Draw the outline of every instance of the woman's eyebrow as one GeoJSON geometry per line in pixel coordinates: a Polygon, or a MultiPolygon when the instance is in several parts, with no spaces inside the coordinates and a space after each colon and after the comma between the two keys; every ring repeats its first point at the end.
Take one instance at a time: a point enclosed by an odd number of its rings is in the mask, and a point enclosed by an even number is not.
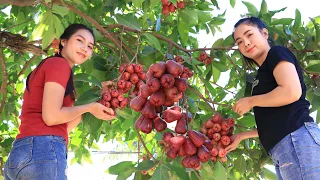
{"type": "MultiPolygon", "coordinates": [[[[81,35],[76,35],[84,39],[87,39],[81,35]]],[[[90,44],[94,45],[91,41],[90,44]]]]}
{"type": "MultiPolygon", "coordinates": [[[[251,32],[251,29],[250,29],[246,31],[243,35],[247,34],[250,30],[251,32]]],[[[239,37],[234,40],[236,41],[241,38],[239,37]]]]}

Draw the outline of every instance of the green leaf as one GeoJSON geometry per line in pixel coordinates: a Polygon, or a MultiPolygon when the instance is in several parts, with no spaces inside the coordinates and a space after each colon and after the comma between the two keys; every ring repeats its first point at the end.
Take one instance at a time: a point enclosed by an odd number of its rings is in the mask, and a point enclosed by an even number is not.
{"type": "Polygon", "coordinates": [[[262,0],[260,10],[259,16],[260,16],[267,13],[268,11],[268,9],[267,4],[265,0],[262,0]]]}
{"type": "Polygon", "coordinates": [[[169,173],[168,173],[170,170],[166,165],[162,164],[160,164],[155,171],[151,179],[152,180],[168,180],[169,178],[169,173]]]}
{"type": "Polygon", "coordinates": [[[61,15],[62,17],[68,14],[69,13],[69,9],[68,9],[65,7],[55,4],[53,4],[52,9],[52,11],[53,13],[61,15]]]}
{"type": "Polygon", "coordinates": [[[213,19],[209,22],[213,25],[218,26],[223,24],[226,20],[227,19],[219,17],[216,17],[212,18],[213,19]]]}
{"type": "Polygon", "coordinates": [[[103,122],[103,120],[100,120],[96,118],[96,117],[89,113],[85,113],[83,117],[83,120],[86,126],[89,126],[90,132],[90,134],[97,134],[98,129],[100,128],[103,122]]]}
{"type": "Polygon", "coordinates": [[[157,38],[152,35],[153,34],[147,33],[142,34],[147,38],[149,43],[153,45],[158,51],[162,53],[160,43],[157,38]]]}
{"type": "Polygon", "coordinates": [[[136,116],[131,114],[131,109],[129,108],[125,108],[121,110],[120,109],[116,109],[116,114],[126,119],[132,119],[136,116]]]}
{"type": "Polygon", "coordinates": [[[187,44],[187,43],[189,36],[188,38],[189,32],[189,26],[186,24],[182,22],[181,21],[178,25],[178,31],[180,35],[181,41],[182,39],[183,44],[187,44]]]}
{"type": "Polygon", "coordinates": [[[220,71],[216,68],[215,68],[212,63],[212,73],[214,80],[214,82],[218,82],[218,81],[220,77],[221,71],[220,71]]]}
{"type": "Polygon", "coordinates": [[[177,161],[174,161],[172,165],[171,164],[167,164],[168,168],[174,172],[175,172],[175,174],[180,178],[178,179],[184,180],[188,180],[190,179],[185,169],[185,167],[183,167],[179,162],[179,165],[177,161]]]}
{"type": "Polygon", "coordinates": [[[234,163],[234,167],[236,170],[237,171],[241,174],[244,174],[246,170],[247,167],[246,162],[243,156],[241,154],[234,163]]]}
{"type": "Polygon", "coordinates": [[[110,174],[119,175],[129,170],[130,169],[135,169],[134,167],[136,164],[136,162],[130,161],[124,161],[122,162],[121,162],[108,168],[105,172],[110,174]]]}
{"type": "Polygon", "coordinates": [[[215,176],[213,177],[217,180],[227,180],[227,176],[225,167],[218,161],[215,163],[214,172],[215,176]]]}
{"type": "Polygon", "coordinates": [[[200,10],[195,11],[197,12],[199,22],[204,23],[209,21],[213,18],[212,17],[211,13],[202,11],[200,10]]]}
{"type": "Polygon", "coordinates": [[[76,81],[79,81],[88,82],[93,84],[101,88],[102,88],[101,82],[96,78],[95,77],[88,74],[82,73],[78,74],[77,73],[74,77],[75,82],[76,81]]]}
{"type": "Polygon", "coordinates": [[[248,127],[254,127],[256,125],[254,117],[252,114],[250,114],[246,116],[243,116],[243,118],[238,120],[237,123],[237,124],[248,127]]]}
{"type": "Polygon", "coordinates": [[[136,168],[136,170],[140,171],[144,171],[148,170],[154,166],[155,164],[155,162],[151,160],[145,160],[141,162],[141,164],[140,162],[136,168]]]}
{"type": "Polygon", "coordinates": [[[277,24],[286,25],[290,25],[294,19],[290,18],[283,18],[279,19],[274,19],[271,23],[270,25],[279,25],[277,24]]]}
{"type": "Polygon", "coordinates": [[[292,42],[293,46],[298,50],[301,50],[305,48],[299,43],[301,42],[292,42]]]}
{"type": "Polygon", "coordinates": [[[311,102],[312,108],[310,110],[311,112],[315,111],[320,108],[320,96],[315,95],[314,94],[311,102]]]}
{"type": "MultiPolygon", "coordinates": [[[[182,22],[190,26],[193,26],[198,24],[198,15],[197,10],[191,9],[184,9],[180,11],[179,12],[179,18],[181,18],[182,22]]],[[[181,22],[180,20],[179,25],[181,22]]]]}
{"type": "Polygon", "coordinates": [[[63,24],[60,19],[61,18],[59,18],[55,15],[53,15],[53,20],[54,18],[53,24],[55,31],[55,37],[59,39],[60,37],[63,33],[65,28],[64,28],[63,24]]]}
{"type": "Polygon", "coordinates": [[[230,4],[232,7],[233,9],[235,7],[236,1],[237,0],[230,0],[230,4]]]}
{"type": "Polygon", "coordinates": [[[319,73],[320,75],[320,62],[319,64],[315,64],[308,67],[305,69],[310,73],[319,73]]]}
{"type": "Polygon", "coordinates": [[[243,4],[246,5],[247,8],[249,13],[253,15],[254,16],[258,16],[258,11],[256,7],[251,3],[250,2],[242,1],[243,4]]]}
{"type": "Polygon", "coordinates": [[[319,25],[314,18],[310,18],[310,19],[312,22],[316,31],[316,35],[315,42],[316,43],[318,44],[320,41],[320,29],[319,25]]]}
{"type": "Polygon", "coordinates": [[[117,14],[116,16],[115,14],[116,21],[120,24],[130,27],[137,30],[141,30],[140,28],[140,24],[138,20],[137,20],[135,16],[130,14],[124,15],[117,14]]]}
{"type": "Polygon", "coordinates": [[[141,4],[146,0],[132,0],[132,2],[135,6],[139,8],[140,6],[141,8],[141,4]]]}
{"type": "Polygon", "coordinates": [[[41,38],[46,28],[47,30],[48,28],[48,24],[46,22],[51,13],[48,11],[46,12],[41,14],[39,21],[39,22],[35,28],[34,29],[31,36],[30,35],[29,41],[31,41],[36,40],[41,38]]]}
{"type": "Polygon", "coordinates": [[[292,32],[295,33],[296,33],[298,29],[301,25],[302,23],[301,18],[301,14],[299,10],[297,8],[295,11],[295,20],[294,24],[292,28],[292,32]]]}
{"type": "Polygon", "coordinates": [[[200,176],[201,174],[201,179],[211,179],[211,178],[216,176],[214,176],[214,172],[212,168],[209,164],[208,162],[206,163],[202,163],[201,173],[200,176]]]}
{"type": "Polygon", "coordinates": [[[55,33],[54,22],[54,17],[52,13],[51,12],[49,16],[48,14],[48,17],[45,22],[47,26],[46,27],[44,30],[42,37],[42,49],[44,49],[48,47],[54,39],[56,37],[55,33]]]}
{"type": "Polygon", "coordinates": [[[226,64],[221,62],[215,61],[213,61],[212,64],[212,66],[219,70],[220,72],[224,72],[228,70],[228,68],[226,64]]]}
{"type": "Polygon", "coordinates": [[[100,99],[100,95],[95,91],[91,90],[89,90],[85,92],[81,94],[81,95],[77,100],[75,103],[75,105],[80,105],[87,104],[89,103],[98,101],[100,99]]]}

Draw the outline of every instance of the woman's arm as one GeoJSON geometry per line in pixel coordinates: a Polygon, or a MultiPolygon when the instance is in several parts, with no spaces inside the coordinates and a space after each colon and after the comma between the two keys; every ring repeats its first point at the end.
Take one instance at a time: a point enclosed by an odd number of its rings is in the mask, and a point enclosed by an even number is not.
{"type": "Polygon", "coordinates": [[[82,119],[82,115],[79,116],[75,119],[71,121],[67,122],[67,129],[68,133],[72,131],[72,129],[78,125],[82,119]]]}
{"type": "Polygon", "coordinates": [[[113,113],[112,109],[106,107],[99,103],[90,103],[85,105],[81,105],[72,107],[62,107],[63,103],[64,96],[65,90],[59,83],[53,82],[47,82],[44,86],[42,110],[42,117],[46,125],[51,126],[66,123],[75,119],[84,113],[89,112],[99,119],[106,120],[110,120],[116,117],[108,115],[113,113]]]}
{"type": "Polygon", "coordinates": [[[252,108],[256,106],[263,107],[278,107],[286,105],[294,102],[298,100],[301,96],[302,90],[298,74],[295,67],[292,63],[286,61],[282,61],[278,63],[273,72],[273,74],[276,80],[278,87],[268,93],[260,95],[256,95],[251,97],[242,98],[236,102],[233,108],[234,111],[241,115],[245,114],[247,112],[252,108]]]}
{"type": "Polygon", "coordinates": [[[241,141],[249,138],[259,137],[257,130],[258,129],[253,129],[253,130],[245,132],[240,132],[242,133],[234,134],[235,135],[231,136],[230,141],[231,139],[231,144],[224,149],[228,152],[235,150],[238,146],[241,141]]]}

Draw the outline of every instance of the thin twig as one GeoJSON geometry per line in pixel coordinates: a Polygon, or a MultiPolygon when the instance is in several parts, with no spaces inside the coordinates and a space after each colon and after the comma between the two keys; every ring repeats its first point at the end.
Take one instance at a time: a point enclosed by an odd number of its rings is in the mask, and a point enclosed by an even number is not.
{"type": "Polygon", "coordinates": [[[1,117],[3,109],[4,109],[5,103],[7,96],[7,80],[8,80],[5,61],[4,60],[3,50],[4,49],[0,48],[0,61],[2,72],[2,82],[0,92],[1,95],[2,93],[2,99],[0,105],[0,115],[1,117]]]}
{"type": "Polygon", "coordinates": [[[189,89],[194,92],[202,99],[210,106],[214,113],[215,111],[216,113],[214,106],[213,108],[211,104],[210,104],[208,99],[207,99],[200,93],[196,90],[190,86],[188,86],[189,89]]]}
{"type": "Polygon", "coordinates": [[[201,179],[200,175],[196,172],[198,171],[194,171],[195,174],[199,180],[201,179]]]}
{"type": "Polygon", "coordinates": [[[214,81],[208,81],[211,83],[221,88],[225,91],[226,91],[235,95],[236,93],[233,92],[224,88],[223,86],[219,85],[218,84],[213,82],[214,81]]]}
{"type": "Polygon", "coordinates": [[[152,154],[150,152],[146,146],[146,145],[143,139],[142,138],[140,133],[138,129],[135,129],[137,133],[139,141],[141,142],[144,147],[146,151],[150,158],[151,156],[152,158],[156,163],[156,160],[152,154]]]}
{"type": "Polygon", "coordinates": [[[38,56],[34,55],[29,61],[25,63],[25,64],[19,73],[17,77],[18,78],[22,75],[29,65],[36,59],[37,59],[38,56]]]}
{"type": "Polygon", "coordinates": [[[239,72],[237,65],[234,63],[229,55],[227,55],[227,59],[232,63],[235,68],[236,71],[241,78],[242,75],[240,71],[239,72]]]}

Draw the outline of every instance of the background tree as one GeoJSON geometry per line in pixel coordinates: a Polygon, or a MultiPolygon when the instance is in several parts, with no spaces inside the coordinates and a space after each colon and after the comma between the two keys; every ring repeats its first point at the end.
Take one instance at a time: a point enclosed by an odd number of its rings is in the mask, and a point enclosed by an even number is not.
{"type": "MultiPolygon", "coordinates": [[[[1,118],[0,129],[0,164],[1,170],[11,148],[11,144],[18,132],[22,96],[25,86],[25,78],[37,64],[45,57],[54,54],[54,48],[57,44],[56,38],[60,37],[65,27],[71,23],[83,23],[93,28],[96,36],[96,44],[93,57],[83,65],[74,67],[76,86],[79,96],[75,104],[80,104],[97,101],[101,98],[100,91],[102,87],[101,82],[108,81],[117,81],[119,77],[118,67],[124,63],[141,63],[146,71],[151,64],[173,58],[179,55],[183,58],[183,64],[195,74],[188,80],[190,84],[180,105],[189,108],[186,110],[192,114],[192,121],[188,124],[188,128],[199,131],[202,124],[218,112],[225,117],[232,117],[236,120],[235,132],[244,131],[255,127],[253,113],[240,117],[233,113],[230,107],[237,98],[250,95],[251,84],[254,76],[251,70],[245,70],[241,55],[234,44],[231,36],[219,39],[210,47],[198,47],[198,40],[190,34],[198,34],[200,30],[205,30],[209,36],[214,36],[216,31],[221,31],[220,26],[225,22],[224,13],[214,16],[210,13],[220,7],[217,0],[206,1],[202,0],[180,2],[175,0],[169,0],[175,7],[163,5],[170,2],[163,0],[142,0],[122,1],[108,0],[104,1],[96,0],[87,1],[75,0],[42,0],[38,1],[30,0],[0,0],[0,10],[11,10],[9,14],[0,11],[0,62],[1,66],[0,113],[1,118]],[[230,74],[227,85],[223,87],[216,83],[221,77],[221,73],[230,70],[230,74]],[[207,52],[210,60],[202,62],[196,60],[203,51],[207,52]]],[[[164,148],[159,143],[163,134],[153,131],[149,134],[142,134],[132,127],[140,114],[127,107],[121,110],[117,110],[117,119],[111,122],[99,121],[89,114],[85,115],[82,122],[70,135],[69,149],[75,153],[72,163],[90,161],[89,148],[98,148],[96,142],[114,140],[125,144],[132,150],[147,154],[148,158],[130,162],[126,161],[111,167],[107,170],[110,174],[117,174],[119,179],[125,179],[134,173],[135,178],[142,179],[192,179],[207,178],[224,179],[275,178],[274,174],[263,166],[272,163],[266,152],[262,148],[257,138],[243,141],[238,149],[228,154],[228,161],[223,163],[218,162],[211,162],[203,163],[201,170],[186,169],[181,164],[181,158],[169,159],[164,153],[164,148]]],[[[260,17],[268,26],[270,38],[273,44],[286,46],[294,52],[304,70],[305,81],[308,88],[307,97],[311,104],[311,112],[319,111],[320,107],[320,67],[319,54],[320,30],[319,25],[320,17],[311,18],[307,24],[302,24],[300,10],[296,10],[295,18],[272,18],[275,14],[285,10],[285,8],[275,11],[268,11],[267,2],[263,0],[259,10],[249,2],[242,1],[248,8],[248,15],[260,17]]],[[[234,7],[236,0],[230,0],[230,5],[234,7]]],[[[320,112],[315,121],[320,122],[320,112]]]]}

